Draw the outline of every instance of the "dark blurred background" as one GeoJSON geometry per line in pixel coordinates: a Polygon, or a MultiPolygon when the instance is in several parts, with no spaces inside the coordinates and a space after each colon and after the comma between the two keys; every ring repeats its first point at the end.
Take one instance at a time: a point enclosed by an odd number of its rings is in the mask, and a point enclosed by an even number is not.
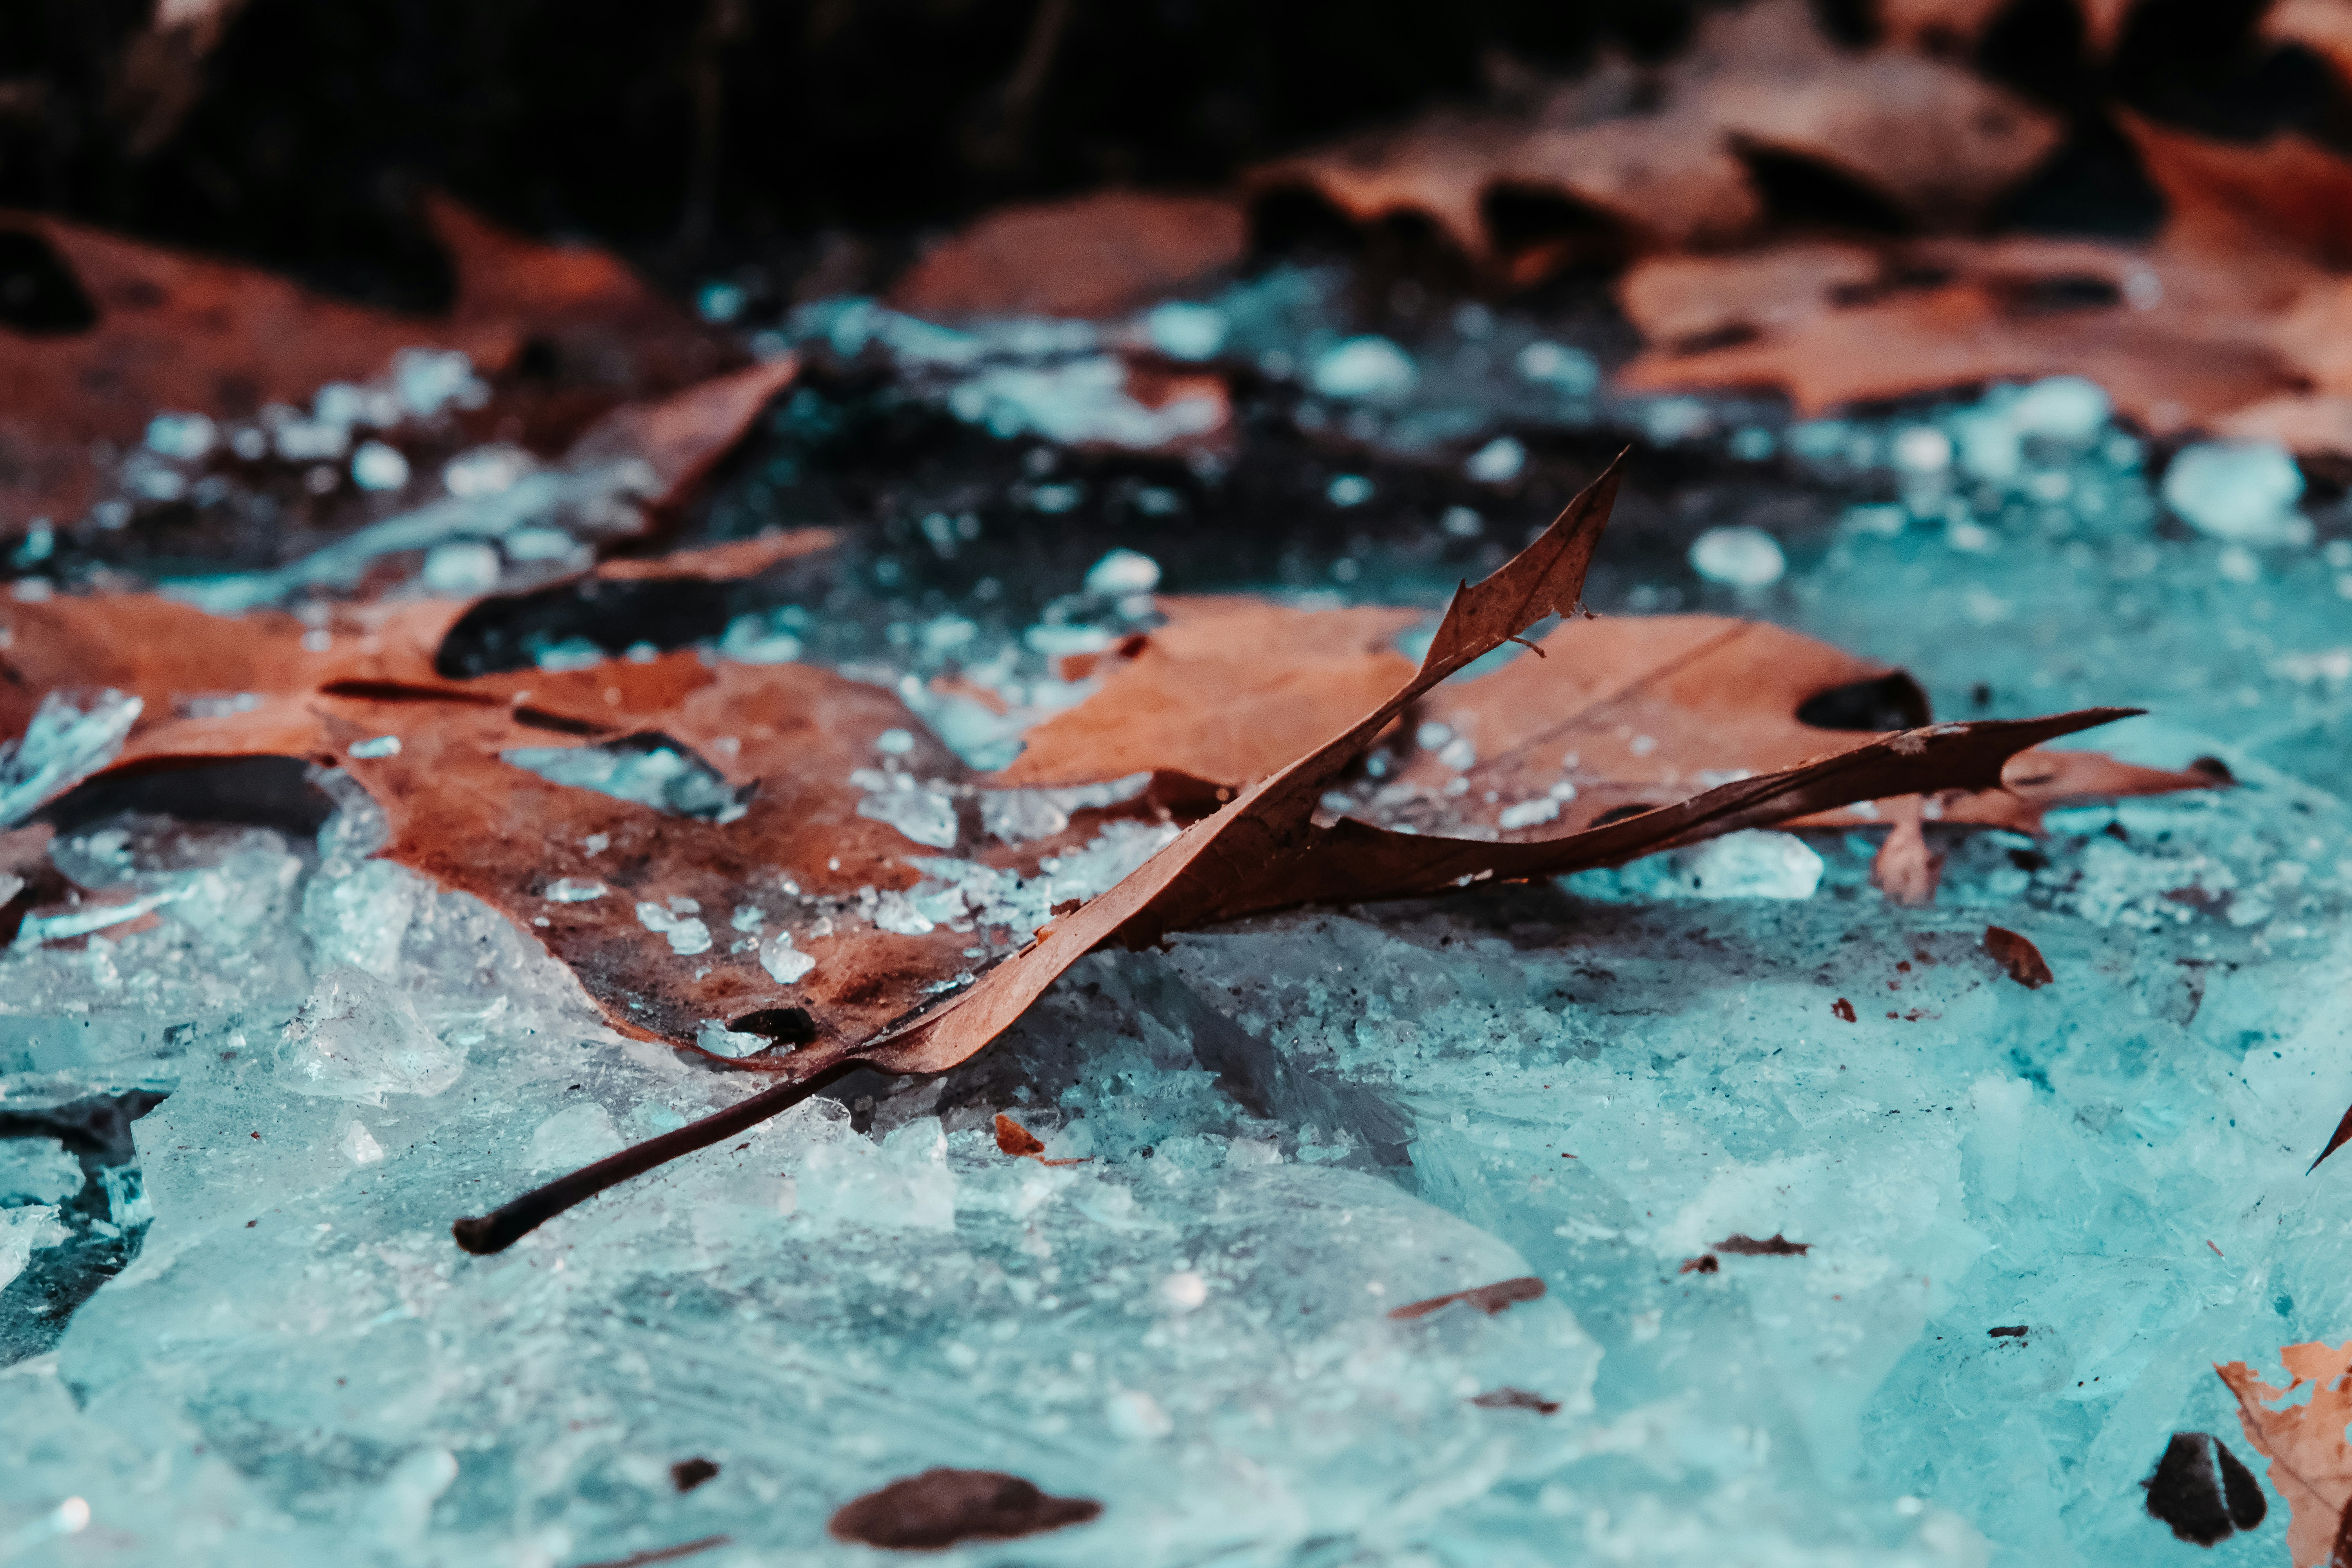
{"type": "MultiPolygon", "coordinates": [[[[436,184],[520,228],[608,245],[675,286],[750,261],[800,280],[800,293],[870,287],[921,238],[992,204],[1114,184],[1211,185],[1258,160],[1442,100],[1478,99],[1515,74],[1570,72],[1602,47],[1664,58],[1689,35],[1696,0],[1457,0],[1446,5],[1186,0],[694,0],[671,5],[558,0],[0,0],[0,204],[66,212],[127,232],[257,260],[372,303],[429,309],[445,299],[447,269],[414,219],[414,192],[436,184]]],[[[2257,41],[2263,0],[2142,0],[2111,59],[2087,59],[2073,0],[2014,0],[1968,54],[1979,69],[2068,114],[2072,141],[1996,221],[2058,231],[2129,233],[2153,225],[2158,209],[2103,110],[2116,102],[2215,136],[2249,138],[2286,126],[2345,146],[2347,109],[2317,59],[2257,41]]],[[[1877,27],[1874,0],[1813,0],[1832,36],[1865,47],[1877,27]]]]}

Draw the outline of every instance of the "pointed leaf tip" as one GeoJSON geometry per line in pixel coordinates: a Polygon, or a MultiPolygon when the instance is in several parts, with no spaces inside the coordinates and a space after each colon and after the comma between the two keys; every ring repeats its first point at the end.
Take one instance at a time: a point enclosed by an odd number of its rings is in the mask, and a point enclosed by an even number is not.
{"type": "Polygon", "coordinates": [[[1576,610],[1592,556],[1612,510],[1630,447],[1573,500],[1534,542],[1485,580],[1458,588],[1431,644],[1414,687],[1423,691],[1486,653],[1512,640],[1549,614],[1570,615],[1576,610]]]}

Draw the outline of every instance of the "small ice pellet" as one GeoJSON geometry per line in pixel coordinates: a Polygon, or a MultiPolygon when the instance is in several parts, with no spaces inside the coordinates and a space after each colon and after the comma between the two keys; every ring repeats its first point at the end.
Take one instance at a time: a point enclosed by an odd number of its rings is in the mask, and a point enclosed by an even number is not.
{"type": "Polygon", "coordinates": [[[1484,521],[1480,513],[1471,508],[1458,505],[1447,508],[1440,521],[1444,531],[1452,537],[1465,539],[1478,537],[1484,531],[1484,521]]]}
{"type": "Polygon", "coordinates": [[[1088,593],[1107,596],[1150,593],[1157,587],[1161,574],[1158,563],[1150,556],[1129,549],[1118,548],[1107,552],[1087,574],[1084,585],[1088,593]]]}
{"type": "Polygon", "coordinates": [[[1421,749],[1433,751],[1443,747],[1454,735],[1449,726],[1434,721],[1427,721],[1419,725],[1414,733],[1415,744],[1421,749]]]}
{"type": "Polygon", "coordinates": [[[592,879],[578,879],[566,878],[559,879],[549,885],[543,895],[547,900],[566,903],[588,901],[603,897],[608,890],[604,884],[592,879]]]}
{"type": "Polygon", "coordinates": [[[378,492],[398,490],[407,484],[410,474],[408,460],[396,449],[382,442],[369,441],[362,444],[352,455],[351,468],[352,481],[362,489],[378,492]]]}
{"type": "Polygon", "coordinates": [[[398,755],[403,748],[399,737],[393,735],[383,735],[353,743],[349,749],[349,754],[354,758],[366,759],[384,758],[398,755]]]}
{"type": "Polygon", "coordinates": [[[914,749],[914,739],[909,731],[902,728],[894,727],[884,731],[876,738],[875,745],[877,750],[890,756],[905,756],[914,749]]]}
{"type": "Polygon", "coordinates": [[[1500,435],[1488,442],[1467,458],[1464,467],[1465,476],[1475,481],[1484,483],[1506,483],[1517,478],[1525,468],[1528,454],[1524,445],[1514,437],[1500,435]]]}
{"type": "Polygon", "coordinates": [[[1914,426],[1902,431],[1894,441],[1893,456],[1895,467],[1909,472],[1923,474],[1940,473],[1951,466],[1953,447],[1950,437],[1942,431],[1929,426],[1914,426]]]}
{"type": "Polygon", "coordinates": [[[1327,498],[1333,506],[1344,509],[1359,505],[1371,499],[1376,489],[1370,479],[1351,473],[1334,476],[1327,487],[1327,498]]]}
{"type": "Polygon", "coordinates": [[[1779,581],[1786,571],[1786,559],[1777,541],[1767,531],[1749,526],[1725,526],[1708,530],[1693,543],[1688,557],[1693,569],[1706,580],[1742,588],[1761,588],[1779,581]]]}
{"type": "Polygon", "coordinates": [[[1341,399],[1392,397],[1410,392],[1419,379],[1413,361],[1397,344],[1383,336],[1367,335],[1346,340],[1318,355],[1309,375],[1317,391],[1326,396],[1341,399]]]}

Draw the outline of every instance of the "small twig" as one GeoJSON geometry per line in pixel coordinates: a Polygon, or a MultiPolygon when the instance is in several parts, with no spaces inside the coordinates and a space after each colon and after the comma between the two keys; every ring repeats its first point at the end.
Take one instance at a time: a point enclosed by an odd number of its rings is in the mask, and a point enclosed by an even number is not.
{"type": "Polygon", "coordinates": [[[635,1553],[625,1558],[582,1565],[582,1568],[643,1568],[649,1564],[671,1561],[730,1543],[731,1537],[725,1534],[716,1534],[665,1548],[654,1549],[635,1553]]]}
{"type": "Polygon", "coordinates": [[[461,1248],[479,1256],[499,1253],[550,1219],[607,1189],[782,1113],[862,1063],[853,1059],[842,1061],[807,1079],[772,1087],[709,1116],[637,1144],[527,1193],[484,1215],[464,1217],[453,1222],[452,1233],[461,1248]]]}
{"type": "Polygon", "coordinates": [[[1506,638],[1507,643],[1516,644],[1534,653],[1539,658],[1549,658],[1544,649],[1536,643],[1517,636],[1512,636],[1506,638]]]}

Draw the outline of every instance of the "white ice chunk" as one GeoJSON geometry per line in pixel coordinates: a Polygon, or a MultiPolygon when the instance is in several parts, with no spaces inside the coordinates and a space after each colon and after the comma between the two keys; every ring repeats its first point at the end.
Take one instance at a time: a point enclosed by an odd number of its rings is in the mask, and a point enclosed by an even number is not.
{"type": "Polygon", "coordinates": [[[465,1069],[466,1049],[443,1043],[424,1025],[407,991],[349,965],[334,965],[322,972],[297,1015],[283,1029],[278,1074],[287,1088],[303,1095],[355,1100],[381,1105],[387,1094],[435,1097],[454,1084],[465,1069]]]}
{"type": "Polygon", "coordinates": [[[1103,784],[1034,790],[985,791],[980,796],[982,830],[1006,843],[1022,843],[1052,837],[1067,827],[1072,812],[1086,809],[1099,809],[1132,799],[1149,786],[1151,774],[1148,771],[1103,784]]]}
{"type": "Polygon", "coordinates": [[[1155,407],[1140,402],[1129,392],[1127,365],[1116,357],[1101,355],[1044,367],[1004,365],[992,367],[956,386],[948,395],[948,410],[964,422],[982,426],[1003,439],[1030,432],[1063,445],[1100,445],[1141,451],[1163,448],[1220,428],[1229,416],[1225,399],[1202,391],[1178,395],[1155,407]]]}
{"type": "Polygon", "coordinates": [[[2091,441],[2106,426],[2113,405],[2107,394],[2098,384],[2075,375],[2047,377],[2028,386],[2005,411],[2010,424],[2021,434],[2079,443],[2091,441]]]}
{"type": "Polygon", "coordinates": [[[37,1203],[54,1205],[81,1191],[86,1180],[80,1162],[56,1138],[25,1137],[0,1140],[0,1208],[37,1203]]]}
{"type": "Polygon", "coordinates": [[[427,552],[420,575],[425,586],[437,593],[467,596],[487,593],[497,586],[502,567],[499,552],[491,545],[478,542],[454,542],[437,545],[427,552]]]}
{"type": "Polygon", "coordinates": [[[867,785],[869,791],[856,808],[858,816],[890,826],[913,842],[939,848],[952,848],[957,842],[959,826],[953,800],[946,795],[919,786],[908,776],[898,773],[877,785],[867,785]]]}
{"type": "Polygon", "coordinates": [[[778,984],[795,984],[804,979],[816,966],[813,956],[795,949],[792,931],[780,931],[760,947],[760,959],[762,966],[778,984]]]}
{"type": "Polygon", "coordinates": [[[1824,863],[1821,856],[1793,835],[1766,830],[1742,830],[1673,854],[1684,892],[1701,898],[1803,900],[1812,897],[1823,874],[1824,863]]]}
{"type": "Polygon", "coordinates": [[[398,755],[402,748],[399,737],[387,734],[355,742],[349,749],[349,755],[364,760],[385,758],[398,755]]]}
{"type": "Polygon", "coordinates": [[[471,498],[498,494],[511,489],[537,467],[535,459],[522,447],[496,443],[470,448],[446,460],[442,470],[442,484],[452,497],[471,498]]]}
{"type": "Polygon", "coordinates": [[[1109,551],[1088,570],[1084,583],[1087,593],[1108,596],[1151,593],[1158,585],[1161,575],[1160,565],[1150,556],[1124,547],[1109,551]]]}
{"type": "Polygon", "coordinates": [[[14,742],[0,742],[0,827],[16,824],[57,795],[113,761],[142,710],[142,699],[109,689],[80,699],[62,691],[45,695],[24,734],[14,742]]]}
{"type": "Polygon", "coordinates": [[[211,453],[218,435],[214,421],[201,413],[166,413],[156,416],[149,423],[144,444],[157,454],[184,461],[199,461],[211,453]]]}
{"type": "Polygon", "coordinates": [[[625,1144],[608,1111],[601,1103],[583,1100],[545,1119],[533,1130],[524,1162],[531,1172],[578,1168],[619,1152],[625,1144]]]}
{"type": "Polygon", "coordinates": [[[1520,829],[1556,820],[1560,813],[1561,802],[1548,795],[1504,807],[1498,815],[1497,826],[1506,830],[1520,829]]]}
{"type": "Polygon", "coordinates": [[[346,1125],[338,1145],[355,1166],[363,1166],[382,1163],[386,1156],[381,1143],[362,1122],[355,1120],[346,1125]]]}
{"type": "Polygon", "coordinates": [[[1710,528],[1695,542],[1689,552],[1689,562],[1697,574],[1710,581],[1743,588],[1762,588],[1779,581],[1786,571],[1786,558],[1776,539],[1761,529],[1741,525],[1710,528]]]}
{"type": "Polygon", "coordinates": [[[410,416],[427,419],[451,406],[472,408],[480,406],[488,397],[489,387],[477,376],[471,359],[462,351],[407,348],[395,354],[391,371],[395,395],[410,416]]]}
{"type": "Polygon", "coordinates": [[[701,817],[723,823],[738,819],[745,810],[723,778],[700,759],[669,747],[589,746],[520,748],[501,753],[501,760],[555,784],[593,791],[677,816],[701,817]]]}
{"type": "Polygon", "coordinates": [[[1171,358],[1193,363],[1213,358],[1224,343],[1231,324],[1224,312],[1213,306],[1191,301],[1166,301],[1153,308],[1145,318],[1144,326],[1153,348],[1171,358]]]}
{"type": "Polygon", "coordinates": [[[570,903],[592,900],[604,896],[608,889],[604,883],[591,879],[558,879],[548,886],[542,897],[550,901],[570,903]]]}
{"type": "Polygon", "coordinates": [[[1377,399],[1399,397],[1412,391],[1419,376],[1412,359],[1392,341],[1375,334],[1347,339],[1318,355],[1309,373],[1312,384],[1322,395],[1340,399],[1377,399]]]}
{"type": "Polygon", "coordinates": [[[1587,352],[1544,340],[1526,344],[1516,360],[1519,373],[1526,380],[1551,386],[1570,396],[1588,395],[1598,387],[1601,376],[1598,362],[1587,352]]]}
{"type": "Polygon", "coordinates": [[[646,929],[665,936],[676,954],[688,956],[709,952],[714,943],[707,923],[694,915],[675,912],[659,903],[648,900],[636,903],[635,911],[641,924],[646,929]]]}
{"type": "Polygon", "coordinates": [[[1523,443],[1509,436],[1498,436],[1486,444],[1465,460],[1463,472],[1472,480],[1484,483],[1506,483],[1517,478],[1526,467],[1527,452],[1523,443]]]}
{"type": "Polygon", "coordinates": [[[45,1205],[31,1205],[0,1210],[0,1289],[14,1281],[28,1264],[32,1251],[53,1247],[69,1238],[70,1231],[57,1219],[58,1208],[45,1205]]]}
{"type": "Polygon", "coordinates": [[[732,1059],[747,1058],[769,1048],[774,1042],[766,1037],[756,1033],[730,1030],[719,1021],[707,1019],[700,1022],[696,1043],[702,1049],[713,1055],[732,1059]]]}
{"type": "Polygon", "coordinates": [[[2313,524],[2295,509],[2305,490],[2305,479],[2292,456],[2280,445],[2252,442],[2208,442],[2189,446],[2178,454],[2166,472],[2161,489],[2164,502],[2199,531],[2226,542],[2250,546],[2298,546],[2311,542],[2313,524]]]}
{"type": "Polygon", "coordinates": [[[49,915],[27,914],[14,939],[23,948],[81,936],[128,922],[159,908],[188,896],[192,887],[184,884],[148,892],[116,903],[83,903],[49,915]]]}
{"type": "Polygon", "coordinates": [[[352,456],[351,466],[353,481],[362,489],[380,492],[398,490],[408,483],[411,467],[400,450],[382,442],[369,441],[362,444],[352,456]]]}

